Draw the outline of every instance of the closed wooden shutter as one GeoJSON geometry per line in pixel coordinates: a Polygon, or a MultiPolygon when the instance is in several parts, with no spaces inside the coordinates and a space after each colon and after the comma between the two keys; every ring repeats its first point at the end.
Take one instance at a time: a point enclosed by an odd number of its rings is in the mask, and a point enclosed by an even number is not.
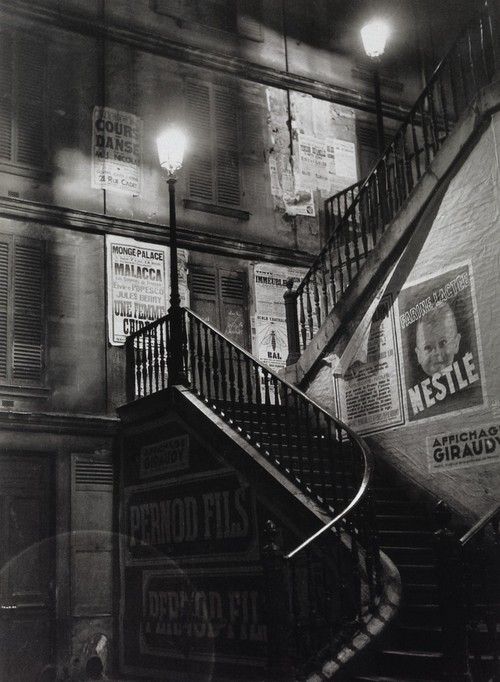
{"type": "Polygon", "coordinates": [[[189,167],[189,194],[191,198],[210,202],[214,199],[212,146],[210,91],[209,86],[200,82],[187,81],[186,94],[190,126],[193,136],[193,144],[189,167]]]}
{"type": "Polygon", "coordinates": [[[0,158],[27,166],[42,168],[45,164],[46,132],[45,115],[46,89],[46,51],[44,43],[36,38],[5,30],[0,32],[0,158]]]}
{"type": "Polygon", "coordinates": [[[24,40],[18,45],[17,62],[18,87],[17,92],[17,162],[31,166],[40,167],[44,166],[44,101],[45,79],[45,58],[43,45],[35,40],[24,40]]]}
{"type": "Polygon", "coordinates": [[[9,287],[9,242],[1,240],[0,243],[0,378],[5,379],[7,375],[8,349],[9,344],[8,339],[8,309],[9,287]]]}
{"type": "Polygon", "coordinates": [[[247,278],[245,272],[220,268],[215,268],[199,266],[190,266],[190,274],[189,278],[191,307],[196,312],[204,319],[212,324],[228,337],[245,348],[249,348],[247,278]]]}
{"type": "Polygon", "coordinates": [[[239,35],[248,39],[256,41],[263,41],[262,20],[262,0],[236,0],[238,17],[237,20],[237,27],[239,35]]]}
{"type": "Polygon", "coordinates": [[[225,89],[216,89],[214,95],[216,143],[216,167],[217,189],[217,203],[234,206],[238,206],[240,202],[240,186],[238,148],[238,120],[234,93],[225,89]]]}
{"type": "Polygon", "coordinates": [[[12,72],[13,66],[12,43],[11,35],[5,31],[0,31],[0,158],[10,160],[12,155],[12,87],[13,79],[12,72]]]}
{"type": "Polygon", "coordinates": [[[38,383],[41,379],[42,369],[42,294],[43,290],[42,271],[42,245],[40,241],[26,239],[15,242],[14,259],[14,291],[12,376],[14,380],[27,380],[38,383]]]}
{"type": "Polygon", "coordinates": [[[211,84],[194,81],[188,81],[186,85],[186,100],[190,128],[194,137],[189,166],[189,196],[192,200],[232,207],[239,206],[241,193],[240,182],[238,134],[238,118],[235,94],[232,90],[211,84]]]}

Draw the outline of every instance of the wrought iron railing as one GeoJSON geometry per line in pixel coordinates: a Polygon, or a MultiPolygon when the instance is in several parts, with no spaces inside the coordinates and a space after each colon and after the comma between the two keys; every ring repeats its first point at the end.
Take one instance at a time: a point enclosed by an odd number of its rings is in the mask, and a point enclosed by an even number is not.
{"type": "MultiPolygon", "coordinates": [[[[182,309],[182,342],[180,346],[183,382],[212,410],[259,450],[270,464],[297,487],[307,498],[313,500],[332,520],[311,536],[302,540],[297,548],[285,553],[290,605],[298,611],[290,620],[296,635],[296,650],[304,651],[308,641],[318,649],[319,641],[332,641],[345,624],[358,621],[374,603],[380,588],[380,559],[375,518],[369,491],[372,462],[370,452],[365,445],[349,428],[338,421],[307,396],[258,361],[251,355],[189,309],[182,309]]],[[[126,342],[128,399],[133,400],[161,391],[169,386],[169,368],[176,366],[172,354],[172,315],[167,315],[129,336],[126,342]]]]}
{"type": "Polygon", "coordinates": [[[439,601],[442,623],[443,657],[444,671],[449,679],[471,679],[480,682],[500,682],[500,505],[497,505],[463,536],[459,537],[451,527],[451,513],[444,503],[440,501],[437,511],[437,518],[441,529],[435,534],[439,601]]]}
{"type": "Polygon", "coordinates": [[[487,2],[481,13],[468,24],[436,69],[397,133],[367,177],[358,188],[347,188],[345,196],[326,200],[325,213],[333,232],[295,292],[297,299],[297,320],[287,319],[288,325],[298,325],[300,348],[304,349],[362,267],[368,255],[380,238],[385,229],[405,203],[454,127],[458,119],[481,88],[491,82],[495,71],[495,54],[497,39],[493,29],[493,3],[487,2]]]}

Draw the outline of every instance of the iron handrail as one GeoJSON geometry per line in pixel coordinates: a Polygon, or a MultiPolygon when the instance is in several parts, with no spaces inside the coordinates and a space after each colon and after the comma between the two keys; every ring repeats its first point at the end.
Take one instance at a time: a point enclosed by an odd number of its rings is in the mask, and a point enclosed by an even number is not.
{"type": "Polygon", "coordinates": [[[495,517],[500,516],[500,503],[498,503],[488,512],[461,537],[459,541],[463,548],[472,540],[483,530],[485,529],[487,525],[495,519],[495,517]]]}
{"type": "MultiPolygon", "coordinates": [[[[199,315],[187,307],[183,307],[182,311],[190,316],[219,337],[227,344],[235,349],[252,363],[262,369],[276,381],[311,406],[334,424],[335,428],[344,432],[360,451],[363,463],[363,474],[357,491],[346,507],[339,513],[286,555],[286,559],[291,559],[316,540],[321,535],[347,517],[360,503],[365,496],[369,487],[374,467],[373,455],[364,441],[347,425],[326,410],[318,403],[305,393],[258,360],[249,352],[199,315]]],[[[162,325],[167,326],[169,318],[169,313],[163,317],[155,320],[129,335],[126,340],[126,347],[129,353],[133,353],[135,340],[141,337],[152,338],[154,330],[158,328],[162,329],[162,325]]],[[[149,362],[153,362],[150,357],[149,362]]]]}
{"type": "MultiPolygon", "coordinates": [[[[295,291],[295,296],[299,298],[311,281],[319,272],[321,267],[325,262],[341,230],[347,227],[350,221],[355,220],[356,212],[364,198],[370,201],[372,197],[365,197],[366,191],[373,183],[379,180],[378,174],[385,170],[385,164],[391,155],[396,149],[396,143],[401,140],[404,142],[408,127],[414,124],[416,119],[421,119],[427,103],[431,102],[434,95],[434,88],[442,74],[450,65],[450,59],[461,45],[461,42],[477,24],[478,15],[468,22],[444,57],[440,61],[427,83],[392,140],[387,146],[380,158],[361,184],[358,193],[344,213],[339,219],[334,232],[327,241],[314,260],[309,269],[295,291]]],[[[489,9],[489,4],[487,0],[479,14],[479,21],[482,22],[484,14],[489,26],[489,37],[492,37],[492,19],[489,9]]],[[[407,199],[414,185],[402,178],[403,185],[412,185],[404,190],[407,199]]],[[[448,132],[448,121],[442,121],[447,134],[448,132]]],[[[484,40],[482,23],[480,23],[481,40],[484,40]]],[[[494,52],[493,39],[490,48],[494,52]]],[[[416,177],[420,177],[419,172],[416,177]]]]}
{"type": "Polygon", "coordinates": [[[362,439],[347,425],[327,411],[313,399],[282,377],[259,361],[247,351],[189,308],[184,307],[190,314],[204,325],[223,338],[225,342],[236,348],[254,363],[259,365],[280,382],[303,399],[307,401],[348,434],[361,450],[364,461],[364,470],[363,477],[356,495],[346,508],[286,555],[285,559],[290,559],[304,549],[325,532],[346,517],[359,503],[364,496],[369,486],[374,467],[373,456],[370,450],[362,439]]]}

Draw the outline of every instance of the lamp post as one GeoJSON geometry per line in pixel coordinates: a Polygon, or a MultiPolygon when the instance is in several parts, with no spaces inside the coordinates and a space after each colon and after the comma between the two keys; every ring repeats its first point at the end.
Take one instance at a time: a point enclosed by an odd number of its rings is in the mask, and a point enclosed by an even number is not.
{"type": "Polygon", "coordinates": [[[361,36],[365,53],[372,63],[373,68],[372,70],[375,100],[377,127],[377,137],[378,149],[381,156],[385,148],[384,135],[384,128],[382,106],[380,90],[380,82],[379,69],[380,59],[384,53],[387,40],[390,34],[390,30],[389,25],[384,21],[379,19],[375,19],[361,27],[361,36]]]}
{"type": "Polygon", "coordinates": [[[169,310],[170,320],[170,348],[168,372],[168,385],[185,384],[186,380],[183,364],[182,341],[183,330],[182,323],[182,313],[180,305],[177,253],[177,236],[175,194],[176,173],[182,166],[183,158],[186,145],[186,136],[179,128],[170,128],[158,136],[157,141],[158,155],[161,168],[165,171],[169,194],[170,242],[170,306],[169,310]]]}

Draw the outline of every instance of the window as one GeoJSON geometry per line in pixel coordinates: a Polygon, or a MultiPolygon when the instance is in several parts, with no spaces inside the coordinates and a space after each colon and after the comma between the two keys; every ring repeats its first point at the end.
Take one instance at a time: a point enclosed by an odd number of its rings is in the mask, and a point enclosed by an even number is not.
{"type": "Polygon", "coordinates": [[[262,41],[262,0],[156,0],[154,7],[157,13],[173,17],[179,20],[198,24],[209,28],[238,34],[242,37],[257,41],[262,41]]]}
{"type": "Polygon", "coordinates": [[[43,322],[43,243],[39,240],[0,235],[0,382],[5,384],[26,385],[40,385],[42,378],[43,322]]]}
{"type": "Polygon", "coordinates": [[[245,348],[249,348],[247,290],[247,278],[245,272],[205,266],[195,266],[189,265],[189,271],[190,307],[204,319],[212,324],[228,337],[245,348]]]}
{"type": "Polygon", "coordinates": [[[45,80],[46,69],[45,49],[42,43],[33,37],[22,36],[16,31],[0,31],[0,162],[4,161],[23,166],[43,168],[46,155],[45,100],[46,85],[45,80]]]}
{"type": "Polygon", "coordinates": [[[227,88],[212,84],[195,81],[186,81],[186,99],[189,123],[189,128],[193,136],[192,151],[190,155],[188,171],[188,195],[193,200],[222,206],[235,207],[240,206],[240,178],[238,136],[238,119],[234,92],[227,88]]]}

